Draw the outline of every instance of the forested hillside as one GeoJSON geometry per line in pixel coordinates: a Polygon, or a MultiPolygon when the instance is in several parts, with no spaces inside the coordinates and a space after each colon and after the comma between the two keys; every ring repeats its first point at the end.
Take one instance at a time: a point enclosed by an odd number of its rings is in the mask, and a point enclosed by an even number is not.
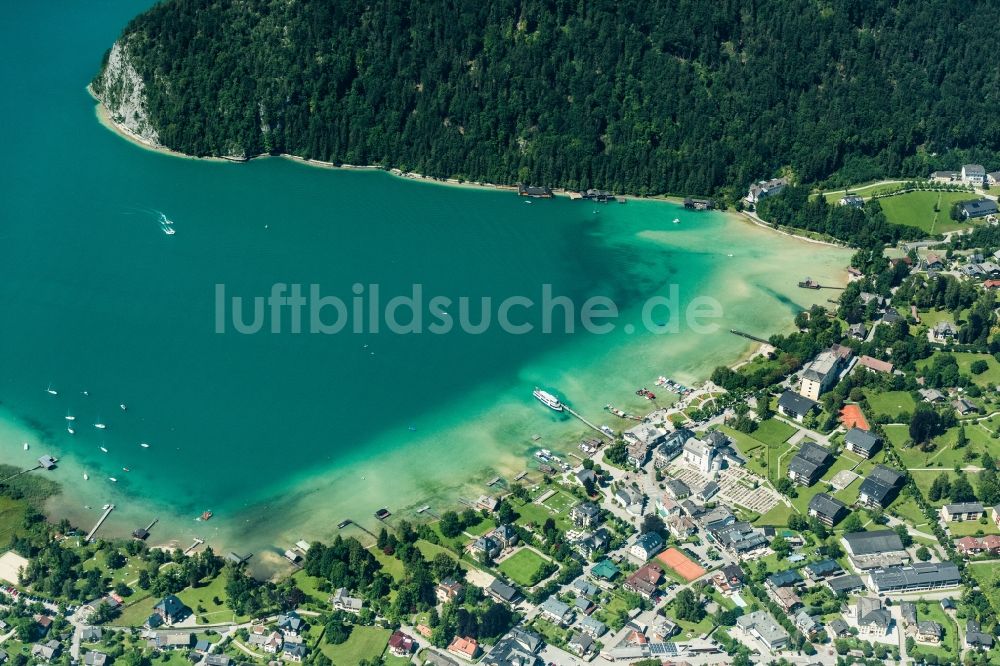
{"type": "MultiPolygon", "coordinates": [[[[744,190],[749,181],[786,170],[799,182],[851,182],[886,175],[916,176],[965,158],[993,164],[1000,151],[1000,68],[992,61],[999,48],[1000,2],[969,0],[399,0],[166,0],[130,22],[119,44],[144,83],[148,117],[162,145],[194,155],[286,153],[336,162],[393,166],[437,176],[582,187],[596,186],[632,193],[702,193],[744,190]]],[[[113,105],[116,94],[98,75],[94,92],[113,105]]]]}

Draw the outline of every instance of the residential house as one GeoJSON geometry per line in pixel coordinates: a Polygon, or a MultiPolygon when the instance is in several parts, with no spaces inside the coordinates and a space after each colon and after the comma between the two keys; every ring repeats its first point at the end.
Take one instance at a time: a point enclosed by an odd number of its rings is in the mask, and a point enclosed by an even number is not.
{"type": "Polygon", "coordinates": [[[816,636],[821,627],[819,623],[803,609],[798,612],[794,617],[793,622],[796,628],[805,636],[810,639],[816,636]]]}
{"type": "Polygon", "coordinates": [[[943,628],[937,621],[925,620],[917,623],[916,640],[919,642],[931,644],[939,644],[943,636],[943,628]]]}
{"type": "Polygon", "coordinates": [[[850,627],[842,618],[834,618],[827,626],[832,638],[841,638],[850,635],[850,627]]]}
{"type": "Polygon", "coordinates": [[[996,171],[994,172],[989,172],[986,179],[987,185],[992,188],[1000,183],[1000,171],[996,171]]]}
{"type": "Polygon", "coordinates": [[[232,666],[232,660],[228,655],[222,654],[209,654],[205,656],[204,662],[206,666],[232,666]]]}
{"type": "MultiPolygon", "coordinates": [[[[176,649],[189,649],[193,641],[193,634],[186,632],[159,632],[154,635],[150,641],[150,646],[161,651],[176,649]]],[[[253,638],[253,634],[251,634],[251,639],[253,638]]]]}
{"type": "Polygon", "coordinates": [[[581,486],[587,487],[588,483],[593,485],[596,487],[598,477],[592,469],[584,468],[575,473],[575,477],[581,486]]]}
{"type": "Polygon", "coordinates": [[[698,497],[701,501],[706,502],[716,495],[721,490],[721,486],[715,480],[711,480],[698,492],[698,497]]]}
{"type": "Polygon", "coordinates": [[[601,521],[600,509],[597,505],[591,502],[583,502],[573,507],[570,512],[570,518],[576,526],[589,528],[596,527],[601,521]]]}
{"type": "Polygon", "coordinates": [[[488,586],[486,593],[498,601],[504,602],[509,604],[514,602],[518,598],[519,594],[518,590],[514,587],[497,578],[488,586]]]}
{"type": "Polygon", "coordinates": [[[713,580],[717,588],[724,592],[736,591],[742,588],[745,578],[745,574],[738,564],[732,564],[724,567],[713,575],[713,580]]]}
{"type": "Polygon", "coordinates": [[[918,392],[923,401],[933,404],[943,401],[946,397],[939,390],[931,388],[920,388],[918,392]]]}
{"type": "Polygon", "coordinates": [[[867,355],[863,355],[858,358],[858,367],[863,368],[870,372],[886,374],[892,374],[894,367],[891,362],[880,360],[867,355]]]}
{"type": "Polygon", "coordinates": [[[848,512],[845,504],[839,500],[826,493],[819,493],[810,500],[808,507],[808,516],[817,518],[823,525],[834,526],[847,515],[848,512]]]}
{"type": "Polygon", "coordinates": [[[823,579],[843,571],[841,567],[835,560],[827,559],[808,564],[804,569],[808,577],[815,581],[823,579]]]}
{"type": "Polygon", "coordinates": [[[643,500],[642,493],[635,489],[627,486],[621,486],[614,494],[613,499],[624,508],[635,507],[639,507],[640,513],[643,500]]]}
{"type": "Polygon", "coordinates": [[[990,634],[982,632],[980,623],[973,619],[968,619],[965,640],[966,647],[973,649],[991,649],[994,643],[994,639],[990,634]]]}
{"type": "Polygon", "coordinates": [[[680,428],[667,435],[659,445],[654,449],[653,456],[654,468],[659,469],[663,468],[681,452],[684,442],[693,437],[694,433],[688,429],[684,428],[680,428]]]}
{"type": "Polygon", "coordinates": [[[362,610],[364,603],[362,599],[350,596],[345,588],[341,587],[336,590],[330,600],[334,609],[357,614],[362,610]]]}
{"type": "Polygon", "coordinates": [[[591,599],[595,598],[601,591],[599,587],[583,578],[578,578],[573,583],[573,587],[577,590],[577,594],[591,599]]]}
{"type": "Polygon", "coordinates": [[[894,566],[875,570],[869,573],[869,587],[877,593],[896,592],[902,593],[955,587],[961,584],[961,578],[958,568],[954,563],[949,561],[940,563],[918,562],[908,566],[894,566]]]}
{"type": "Polygon", "coordinates": [[[915,631],[916,625],[918,620],[916,603],[904,601],[899,604],[904,627],[908,632],[915,631]]]}
{"type": "Polygon", "coordinates": [[[578,656],[581,657],[588,653],[594,645],[594,640],[588,634],[581,632],[575,632],[567,643],[570,650],[578,656]]]}
{"type": "Polygon", "coordinates": [[[957,551],[961,554],[966,557],[972,556],[980,553],[984,551],[985,547],[981,539],[971,536],[966,536],[959,539],[955,540],[954,544],[957,551]]]}
{"type": "Polygon", "coordinates": [[[665,441],[668,435],[668,430],[660,426],[643,422],[623,432],[623,439],[629,450],[629,462],[636,466],[642,466],[646,461],[650,452],[657,446],[665,441]]]}
{"type": "Polygon", "coordinates": [[[925,266],[927,270],[940,271],[945,266],[941,256],[933,252],[927,254],[925,261],[925,266]]]}
{"type": "Polygon", "coordinates": [[[459,598],[464,588],[462,584],[454,579],[449,577],[442,580],[435,588],[435,595],[438,600],[443,603],[455,600],[459,598]]]}
{"type": "Polygon", "coordinates": [[[685,499],[691,495],[691,490],[682,480],[670,478],[665,484],[665,493],[671,498],[678,501],[685,499]]]}
{"type": "Polygon", "coordinates": [[[501,549],[504,550],[514,547],[518,544],[518,533],[512,525],[508,524],[504,524],[499,526],[489,533],[489,536],[500,545],[501,549]]]}
{"type": "Polygon", "coordinates": [[[865,430],[855,427],[853,427],[845,434],[844,441],[846,449],[866,459],[871,458],[881,446],[881,442],[880,438],[865,430]]]}
{"type": "Polygon", "coordinates": [[[501,545],[491,535],[483,535],[472,542],[469,547],[471,552],[475,555],[480,556],[487,555],[491,558],[497,557],[501,551],[501,545]]]}
{"type": "Polygon", "coordinates": [[[108,658],[105,653],[97,651],[88,651],[84,656],[83,663],[84,661],[85,666],[105,666],[107,662],[108,658]]]}
{"type": "Polygon", "coordinates": [[[417,644],[414,638],[398,630],[393,632],[388,641],[388,647],[391,653],[396,656],[406,658],[410,657],[415,650],[417,644]]]}
{"type": "Polygon", "coordinates": [[[36,643],[31,646],[31,653],[32,657],[48,662],[58,657],[61,653],[62,647],[59,641],[52,639],[44,643],[36,643]]]}
{"type": "Polygon", "coordinates": [[[580,554],[589,560],[598,555],[607,551],[610,541],[610,534],[606,529],[601,528],[591,532],[585,533],[571,543],[580,554]]]}
{"type": "Polygon", "coordinates": [[[304,659],[307,653],[307,649],[304,644],[285,642],[282,648],[282,661],[289,662],[301,663],[304,659]]]}
{"type": "Polygon", "coordinates": [[[864,203],[864,199],[860,195],[852,194],[843,196],[839,201],[839,205],[857,208],[863,207],[864,203]]]}
{"type": "Polygon", "coordinates": [[[789,641],[789,635],[767,611],[762,610],[743,615],[737,618],[736,625],[747,634],[756,638],[764,644],[769,650],[778,650],[786,646],[789,641]]]}
{"type": "Polygon", "coordinates": [[[861,341],[867,338],[868,330],[863,322],[858,322],[860,323],[851,324],[848,329],[848,335],[853,339],[861,341]]]}
{"type": "Polygon", "coordinates": [[[447,651],[469,661],[473,660],[480,654],[480,650],[477,640],[471,637],[466,637],[456,636],[447,647],[447,651]]]}
{"type": "Polygon", "coordinates": [[[962,503],[943,505],[940,510],[940,515],[943,522],[957,522],[978,520],[985,512],[983,505],[978,502],[964,502],[962,503]]]}
{"type": "Polygon", "coordinates": [[[973,403],[965,398],[958,398],[952,402],[952,406],[955,408],[959,415],[964,416],[973,413],[979,413],[979,408],[973,403]]]}
{"type": "Polygon", "coordinates": [[[972,219],[989,216],[997,214],[998,210],[997,201],[985,198],[977,200],[964,202],[959,205],[960,213],[963,219],[972,219]]]}
{"type": "Polygon", "coordinates": [[[888,634],[892,623],[892,618],[889,611],[879,599],[871,597],[859,597],[855,609],[855,616],[860,636],[884,636],[888,634]]]}
{"type": "Polygon", "coordinates": [[[285,637],[297,637],[306,629],[306,624],[295,611],[290,611],[286,613],[278,615],[276,619],[276,625],[278,630],[282,631],[285,637]]]}
{"type": "Polygon", "coordinates": [[[628,590],[636,593],[646,598],[652,598],[655,594],[659,583],[662,577],[662,572],[659,567],[653,564],[647,564],[629,576],[624,583],[623,587],[628,590]]]}
{"type": "Polygon", "coordinates": [[[439,652],[429,649],[425,651],[423,656],[424,662],[424,666],[459,666],[460,662],[439,652]]]}
{"type": "Polygon", "coordinates": [[[170,626],[186,618],[190,615],[191,611],[176,595],[167,595],[159,602],[154,607],[153,615],[159,617],[160,623],[166,626],[170,626]]]}
{"type": "Polygon", "coordinates": [[[852,352],[850,348],[834,344],[831,348],[819,353],[803,370],[799,393],[812,401],[818,400],[821,395],[835,384],[839,377],[840,373],[850,359],[852,352]]]}
{"type": "Polygon", "coordinates": [[[770,594],[777,604],[787,613],[802,604],[801,600],[793,588],[783,587],[770,589],[770,594]]]}
{"type": "Polygon", "coordinates": [[[817,402],[790,390],[785,390],[780,397],[778,403],[778,409],[779,413],[800,423],[804,420],[805,416],[817,407],[817,402]]]}
{"type": "Polygon", "coordinates": [[[883,465],[876,465],[870,473],[866,476],[859,489],[858,502],[864,506],[875,507],[885,509],[894,500],[905,479],[902,473],[898,471],[883,465]]]}
{"type": "Polygon", "coordinates": [[[663,550],[664,546],[664,542],[661,536],[655,532],[649,532],[639,536],[633,544],[628,548],[628,554],[638,561],[645,562],[663,550]]]}
{"type": "Polygon", "coordinates": [[[591,573],[594,577],[602,580],[611,581],[620,573],[619,569],[609,560],[606,559],[599,562],[592,568],[591,573]]]}
{"type": "Polygon", "coordinates": [[[605,624],[595,618],[589,616],[583,618],[579,623],[580,629],[585,633],[589,635],[593,638],[598,639],[606,633],[607,629],[605,624]]]}
{"type": "Polygon", "coordinates": [[[667,641],[676,634],[679,633],[680,629],[677,624],[672,621],[664,618],[662,621],[658,622],[652,632],[654,640],[662,643],[667,641]]]}
{"type": "Polygon", "coordinates": [[[762,532],[754,528],[749,522],[738,521],[715,530],[710,530],[709,533],[713,540],[726,550],[735,555],[742,555],[766,548],[769,542],[762,532]]]}
{"type": "Polygon", "coordinates": [[[962,179],[961,173],[957,171],[936,171],[931,173],[930,178],[933,181],[941,183],[951,183],[962,179]]]}
{"type": "Polygon", "coordinates": [[[683,540],[693,535],[697,530],[696,524],[688,516],[675,515],[667,518],[665,524],[668,530],[673,536],[679,540],[683,540]]]}
{"type": "Polygon", "coordinates": [[[780,193],[788,183],[787,179],[783,178],[775,178],[777,179],[763,180],[751,185],[744,200],[753,207],[762,200],[780,193]]]}
{"type": "Polygon", "coordinates": [[[665,496],[662,496],[656,500],[656,511],[658,515],[664,518],[677,515],[682,515],[681,506],[677,501],[665,496]]]}
{"type": "Polygon", "coordinates": [[[500,503],[500,501],[496,498],[488,495],[484,495],[479,497],[476,503],[476,508],[492,513],[496,511],[500,503]]]}
{"type": "Polygon", "coordinates": [[[986,183],[986,172],[984,166],[977,164],[967,164],[962,166],[961,171],[961,178],[964,183],[979,187],[983,187],[986,183]]]}
{"type": "Polygon", "coordinates": [[[540,666],[542,662],[537,655],[542,646],[542,639],[535,633],[518,628],[514,628],[505,636],[498,641],[482,661],[485,666],[540,666]]]}
{"type": "Polygon", "coordinates": [[[812,442],[806,442],[800,447],[798,452],[789,463],[788,472],[788,477],[799,485],[809,486],[816,482],[823,474],[833,458],[827,449],[812,442]]]}
{"type": "Polygon", "coordinates": [[[538,606],[538,610],[543,617],[558,626],[566,624],[570,618],[570,607],[563,602],[558,600],[555,596],[550,596],[548,599],[538,606]]]}
{"type": "Polygon", "coordinates": [[[936,324],[931,330],[931,342],[946,343],[954,339],[958,335],[958,330],[952,322],[942,321],[936,324]]]}

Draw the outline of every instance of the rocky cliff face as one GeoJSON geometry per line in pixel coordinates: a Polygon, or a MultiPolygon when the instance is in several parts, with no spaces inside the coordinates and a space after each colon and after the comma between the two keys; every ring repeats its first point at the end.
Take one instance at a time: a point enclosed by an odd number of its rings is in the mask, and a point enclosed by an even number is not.
{"type": "Polygon", "coordinates": [[[146,105],[145,82],[129,59],[129,42],[123,37],[124,42],[120,40],[114,43],[105,66],[92,85],[93,92],[108,110],[111,118],[115,123],[144,142],[157,146],[161,145],[158,134],[150,121],[146,105]]]}

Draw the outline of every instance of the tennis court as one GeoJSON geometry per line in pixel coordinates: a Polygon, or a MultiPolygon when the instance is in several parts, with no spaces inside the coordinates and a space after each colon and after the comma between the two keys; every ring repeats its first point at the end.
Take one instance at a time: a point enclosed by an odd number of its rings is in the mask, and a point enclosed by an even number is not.
{"type": "Polygon", "coordinates": [[[706,573],[705,569],[694,562],[674,546],[658,555],[656,559],[663,565],[675,572],[688,582],[690,582],[699,578],[706,573]]]}
{"type": "Polygon", "coordinates": [[[868,431],[870,427],[859,406],[852,404],[848,404],[843,407],[840,412],[840,421],[848,429],[856,427],[862,430],[868,431]]]}

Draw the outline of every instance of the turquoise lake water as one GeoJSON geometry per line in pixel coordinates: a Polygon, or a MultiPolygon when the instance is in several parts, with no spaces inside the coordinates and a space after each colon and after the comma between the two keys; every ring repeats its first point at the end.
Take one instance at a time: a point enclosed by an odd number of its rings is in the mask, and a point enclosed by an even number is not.
{"type": "Polygon", "coordinates": [[[63,459],[54,477],[65,487],[54,509],[88,525],[100,504],[112,500],[120,507],[105,529],[121,535],[159,516],[154,542],[208,535],[227,547],[269,552],[300,538],[325,538],[343,516],[367,521],[379,505],[403,514],[428,503],[436,507],[485,492],[484,479],[524,469],[535,444],[566,451],[586,433],[580,424],[547,411],[531,399],[532,386],[550,387],[588,417],[618,427],[601,408],[609,402],[635,409],[649,406],[633,393],[662,374],[692,382],[747,350],[747,342],[728,333],[733,327],[764,335],[787,329],[794,312],[828,295],[794,288],[805,274],[826,282],[843,281],[848,252],[782,237],[719,213],[694,213],[660,202],[599,205],[562,199],[526,203],[513,194],[411,182],[381,173],[321,169],[277,158],[234,164],[183,159],[142,150],[100,125],[85,87],[121,28],[146,2],[70,2],[56,10],[32,3],[12,5],[0,29],[6,65],[0,71],[6,150],[0,181],[0,322],[0,461],[26,466],[45,451],[63,459]],[[578,304],[596,294],[614,299],[623,315],[613,334],[507,334],[494,326],[483,334],[411,335],[365,332],[315,335],[283,333],[216,333],[216,284],[232,296],[265,296],[276,283],[318,284],[324,293],[350,298],[352,284],[378,284],[383,301],[421,284],[426,295],[539,299],[544,284],[578,304]],[[667,293],[676,284],[682,306],[698,296],[712,296],[724,310],[714,334],[627,332],[648,297],[667,293]],[[160,213],[174,222],[174,236],[161,232],[160,213]],[[208,525],[193,521],[206,508],[217,515],[208,525]],[[76,415],[74,436],[66,432],[66,414],[76,415]]]}

